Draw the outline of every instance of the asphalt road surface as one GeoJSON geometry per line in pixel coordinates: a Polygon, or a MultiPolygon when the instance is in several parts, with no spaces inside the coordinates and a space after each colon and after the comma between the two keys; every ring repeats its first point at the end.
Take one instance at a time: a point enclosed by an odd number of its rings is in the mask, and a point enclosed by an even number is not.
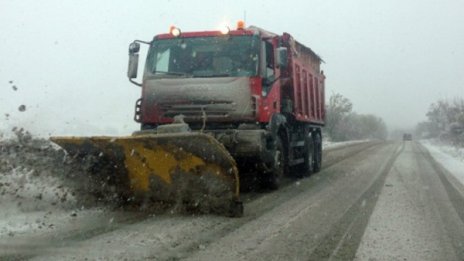
{"type": "Polygon", "coordinates": [[[283,188],[270,193],[250,192],[243,195],[245,214],[241,219],[210,215],[195,215],[163,213],[154,215],[135,211],[101,211],[79,216],[73,221],[46,233],[23,234],[8,238],[0,238],[0,260],[30,259],[35,260],[140,260],[460,260],[464,260],[464,187],[429,155],[426,149],[417,142],[368,142],[330,149],[324,152],[322,172],[303,179],[289,179],[283,188]]]}

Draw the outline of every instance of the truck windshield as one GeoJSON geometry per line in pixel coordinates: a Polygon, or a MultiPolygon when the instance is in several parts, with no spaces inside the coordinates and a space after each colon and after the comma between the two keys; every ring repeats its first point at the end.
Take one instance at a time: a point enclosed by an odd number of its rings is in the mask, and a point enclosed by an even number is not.
{"type": "Polygon", "coordinates": [[[219,36],[217,37],[199,37],[170,39],[154,40],[150,48],[146,65],[146,73],[157,78],[172,77],[224,77],[231,76],[239,77],[256,76],[258,72],[258,64],[259,40],[257,36],[219,36]]]}

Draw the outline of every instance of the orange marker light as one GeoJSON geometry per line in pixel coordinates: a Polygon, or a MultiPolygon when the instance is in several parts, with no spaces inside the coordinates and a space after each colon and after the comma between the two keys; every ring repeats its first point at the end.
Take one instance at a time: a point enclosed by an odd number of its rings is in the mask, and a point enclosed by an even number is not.
{"type": "Polygon", "coordinates": [[[245,22],[243,20],[239,20],[238,22],[237,20],[237,30],[243,30],[245,27],[245,22]]]}

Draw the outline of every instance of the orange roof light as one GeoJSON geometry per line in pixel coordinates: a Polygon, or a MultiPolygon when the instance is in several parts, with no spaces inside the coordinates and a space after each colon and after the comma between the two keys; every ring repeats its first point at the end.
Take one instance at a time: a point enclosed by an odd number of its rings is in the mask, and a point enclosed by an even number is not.
{"type": "Polygon", "coordinates": [[[243,20],[239,20],[238,22],[237,20],[237,30],[241,30],[245,29],[245,22],[243,20]]]}

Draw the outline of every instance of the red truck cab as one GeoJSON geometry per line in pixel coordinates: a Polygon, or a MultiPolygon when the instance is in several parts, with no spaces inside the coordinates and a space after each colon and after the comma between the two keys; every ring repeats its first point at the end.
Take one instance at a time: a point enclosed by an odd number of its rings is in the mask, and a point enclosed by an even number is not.
{"type": "MultiPolygon", "coordinates": [[[[277,187],[281,175],[289,174],[289,166],[302,165],[301,173],[307,174],[320,170],[322,158],[322,139],[321,128],[324,124],[325,77],[320,68],[322,59],[309,48],[294,40],[289,33],[278,35],[254,26],[221,31],[182,32],[177,28],[171,28],[170,33],[155,36],[151,42],[146,42],[149,46],[142,83],[138,84],[142,87],[142,94],[136,105],[135,120],[140,123],[142,130],[155,130],[161,125],[172,123],[175,116],[180,115],[192,130],[211,133],[228,149],[240,165],[248,165],[252,163],[262,169],[272,187],[277,187]]],[[[136,40],[129,48],[130,61],[128,75],[132,82],[136,75],[139,45],[136,40]]]]}

